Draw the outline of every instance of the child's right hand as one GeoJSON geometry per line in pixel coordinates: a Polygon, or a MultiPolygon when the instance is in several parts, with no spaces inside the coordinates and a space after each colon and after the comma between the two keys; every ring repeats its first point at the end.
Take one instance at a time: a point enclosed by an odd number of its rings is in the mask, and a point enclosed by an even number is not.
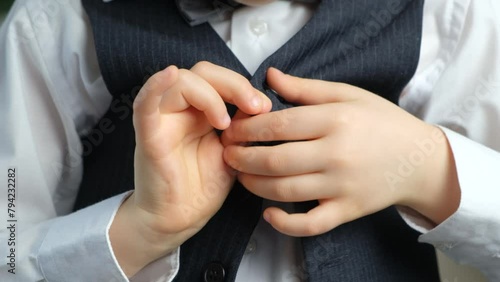
{"type": "Polygon", "coordinates": [[[125,273],[130,277],[150,262],[174,250],[184,242],[198,232],[219,209],[227,196],[234,181],[235,177],[222,158],[223,147],[213,128],[226,129],[231,123],[224,101],[234,104],[244,113],[252,115],[271,111],[271,101],[263,94],[253,88],[247,79],[228,69],[205,62],[197,63],[190,71],[171,66],[151,77],[142,88],[134,102],[134,115],[133,119],[136,136],[135,167],[135,191],[120,208],[110,229],[110,236],[114,253],[125,273]]]}

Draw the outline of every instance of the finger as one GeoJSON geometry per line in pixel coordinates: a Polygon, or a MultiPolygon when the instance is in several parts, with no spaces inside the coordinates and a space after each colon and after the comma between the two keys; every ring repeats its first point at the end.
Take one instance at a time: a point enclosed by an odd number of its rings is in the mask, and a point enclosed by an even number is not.
{"type": "Polygon", "coordinates": [[[325,187],[324,183],[328,183],[329,180],[321,173],[315,173],[283,177],[276,177],[252,175],[241,173],[238,176],[239,181],[250,191],[256,195],[266,199],[282,202],[300,202],[321,199],[334,197],[335,193],[333,185],[325,187]]]}
{"type": "Polygon", "coordinates": [[[234,142],[250,142],[308,140],[319,138],[327,134],[329,131],[331,124],[330,120],[335,119],[335,111],[332,111],[332,104],[327,105],[304,106],[263,114],[232,122],[230,127],[224,132],[223,137],[234,142]]]}
{"type": "MultiPolygon", "coordinates": [[[[147,135],[151,133],[160,126],[160,113],[159,106],[165,91],[175,84],[177,80],[179,69],[175,66],[169,66],[168,68],[153,75],[144,85],[139,92],[133,103],[133,123],[136,134],[144,138],[148,138],[147,135]]],[[[141,138],[137,138],[139,141],[141,138]]]]}
{"type": "Polygon", "coordinates": [[[290,102],[298,104],[309,105],[348,101],[358,98],[361,91],[365,90],[343,83],[330,82],[321,80],[307,79],[284,74],[280,71],[274,68],[270,68],[267,72],[267,82],[281,97],[290,102]]]}
{"type": "Polygon", "coordinates": [[[324,152],[318,149],[318,146],[322,146],[319,141],[311,141],[287,143],[269,147],[257,146],[245,147],[232,145],[225,148],[224,153],[224,159],[228,165],[241,172],[249,174],[267,176],[286,176],[297,175],[321,171],[326,165],[327,159],[324,152]],[[309,156],[304,159],[304,155],[309,156]]]}
{"type": "Polygon", "coordinates": [[[297,237],[312,236],[323,234],[348,221],[344,216],[346,212],[343,208],[342,204],[332,200],[330,201],[324,202],[306,213],[301,213],[289,214],[281,209],[274,207],[267,208],[264,212],[264,218],[278,231],[284,234],[297,237]]]}
{"type": "Polygon", "coordinates": [[[271,101],[268,97],[253,87],[247,79],[238,73],[229,69],[204,61],[196,64],[191,70],[209,83],[223,98],[226,101],[237,106],[241,110],[246,113],[252,115],[267,112],[269,112],[272,106],[271,101]]]}
{"type": "Polygon", "coordinates": [[[137,96],[134,101],[134,113],[141,114],[142,116],[155,113],[159,113],[159,105],[163,95],[165,91],[173,85],[177,80],[179,69],[175,66],[169,66],[169,67],[153,75],[144,85],[139,92],[137,96]]]}
{"type": "Polygon", "coordinates": [[[206,81],[191,71],[182,69],[178,71],[177,82],[171,87],[165,91],[159,107],[162,113],[175,113],[185,111],[191,106],[204,113],[211,125],[219,129],[225,129],[230,123],[230,118],[227,112],[227,109],[223,100],[217,91],[206,81]]]}
{"type": "Polygon", "coordinates": [[[213,156],[211,157],[199,158],[198,161],[200,167],[209,167],[213,169],[210,173],[203,175],[204,186],[202,187],[205,192],[206,197],[209,199],[218,199],[225,198],[229,192],[235,180],[233,169],[226,165],[222,158],[223,148],[218,141],[219,137],[215,134],[210,134],[200,140],[200,143],[198,147],[199,155],[204,156],[213,156]]]}
{"type": "MultiPolygon", "coordinates": [[[[224,132],[228,130],[230,128],[226,129],[221,136],[221,143],[222,143],[224,147],[226,147],[230,145],[238,145],[239,143],[227,137],[227,134],[224,134],[224,132]]],[[[250,117],[250,115],[246,114],[243,112],[239,110],[238,110],[232,118],[231,124],[236,121],[250,117]]]]}

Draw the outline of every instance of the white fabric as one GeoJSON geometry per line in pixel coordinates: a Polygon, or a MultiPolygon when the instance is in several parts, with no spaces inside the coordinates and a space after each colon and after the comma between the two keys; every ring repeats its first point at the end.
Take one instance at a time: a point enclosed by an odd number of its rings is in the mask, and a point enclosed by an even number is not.
{"type": "Polygon", "coordinates": [[[414,78],[399,103],[410,112],[428,122],[440,125],[450,129],[444,129],[455,157],[462,197],[458,211],[435,229],[428,225],[412,225],[425,233],[418,240],[432,244],[459,263],[469,264],[478,268],[492,281],[500,281],[500,175],[497,171],[500,167],[500,132],[499,128],[500,94],[500,1],[483,1],[455,0],[453,1],[426,1],[426,15],[434,14],[432,21],[425,21],[424,32],[440,34],[440,37],[424,37],[421,63],[414,78]],[[431,59],[425,54],[432,54],[431,59]]]}
{"type": "MultiPolygon", "coordinates": [[[[283,45],[308,21],[312,14],[312,7],[286,1],[277,1],[264,6],[256,7],[243,7],[234,11],[230,20],[211,22],[212,28],[224,39],[228,46],[249,72],[253,74],[264,60],[283,45]]],[[[261,217],[252,235],[251,240],[254,250],[246,252],[241,261],[236,278],[236,282],[273,282],[277,281],[286,282],[294,282],[304,275],[301,272],[301,258],[296,255],[300,253],[300,240],[287,236],[276,231],[268,224],[261,217]]],[[[264,201],[263,208],[271,205],[271,201],[264,201]]],[[[284,207],[278,203],[272,202],[273,206],[284,207]]]]}
{"type": "MultiPolygon", "coordinates": [[[[8,166],[17,168],[17,183],[16,214],[17,220],[16,276],[9,274],[5,256],[0,265],[0,281],[127,281],[113,254],[107,233],[114,215],[125,195],[119,195],[76,213],[70,213],[82,175],[80,136],[97,122],[109,106],[110,98],[99,71],[89,24],[79,0],[17,0],[0,31],[0,177],[0,183],[7,183],[6,174],[8,166]]],[[[444,126],[456,159],[462,195],[459,211],[435,229],[417,217],[404,213],[404,217],[411,226],[425,232],[419,240],[434,244],[450,256],[481,269],[494,282],[500,278],[500,232],[500,215],[498,209],[500,198],[500,176],[495,169],[500,167],[500,136],[496,126],[500,112],[499,88],[500,80],[500,49],[499,3],[494,1],[434,0],[425,3],[423,47],[417,72],[400,99],[402,107],[428,122],[444,126]],[[466,135],[468,139],[450,130],[466,135]]],[[[266,39],[265,30],[281,35],[280,45],[293,35],[310,14],[299,5],[277,3],[257,9],[246,8],[234,14],[225,33],[214,24],[215,28],[230,46],[262,46],[254,55],[251,48],[234,50],[250,72],[261,61],[279,47],[266,39]],[[243,36],[236,30],[243,30],[252,25],[253,36],[243,36]],[[294,23],[281,24],[280,20],[286,14],[298,16],[289,20],[294,23]]],[[[277,281],[284,277],[294,278],[298,264],[279,248],[293,250],[296,240],[278,235],[261,221],[252,237],[255,247],[244,258],[238,273],[238,281],[277,281]],[[282,265],[275,268],[263,268],[262,265],[282,265]],[[283,253],[275,258],[268,253],[283,253]]],[[[131,281],[172,281],[179,264],[178,251],[147,266],[131,281]]],[[[0,254],[8,254],[7,238],[10,234],[3,227],[0,231],[0,254]]],[[[6,191],[2,189],[0,207],[7,206],[6,191]]],[[[0,222],[7,223],[7,215],[2,207],[0,222]]]]}
{"type": "Polygon", "coordinates": [[[231,20],[216,22],[211,22],[212,26],[222,38],[226,40],[228,46],[249,72],[253,74],[262,62],[284,44],[296,33],[300,30],[310,18],[312,14],[312,7],[297,2],[281,1],[277,1],[263,6],[251,7],[243,7],[238,9],[233,12],[231,20]]]}

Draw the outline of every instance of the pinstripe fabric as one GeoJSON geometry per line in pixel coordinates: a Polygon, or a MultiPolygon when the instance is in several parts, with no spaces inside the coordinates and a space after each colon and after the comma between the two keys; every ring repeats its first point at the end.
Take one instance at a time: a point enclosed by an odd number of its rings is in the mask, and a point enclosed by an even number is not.
{"type": "MultiPolygon", "coordinates": [[[[207,60],[234,70],[248,78],[254,86],[268,95],[273,103],[273,111],[293,106],[279,99],[265,84],[265,71],[270,65],[297,76],[350,83],[374,92],[395,103],[400,92],[412,76],[418,62],[421,32],[422,0],[323,0],[311,20],[288,42],[264,62],[252,77],[207,23],[191,28],[185,23],[175,7],[174,1],[139,0],[125,0],[104,4],[99,0],[82,0],[93,27],[97,54],[104,80],[114,99],[106,116],[116,127],[113,132],[104,136],[103,141],[84,157],[84,175],[75,209],[83,207],[126,190],[133,189],[133,169],[134,133],[131,120],[131,102],[146,79],[157,71],[172,64],[188,69],[200,60],[207,60]]],[[[304,280],[317,281],[438,281],[433,248],[416,243],[418,234],[406,226],[393,207],[372,215],[341,226],[330,232],[317,237],[303,238],[304,264],[296,274],[304,280]]],[[[238,182],[221,209],[202,230],[181,247],[181,268],[175,281],[200,281],[206,264],[214,261],[221,262],[225,266],[228,281],[233,281],[247,243],[260,215],[261,199],[249,193],[238,182]]],[[[312,203],[300,203],[296,208],[306,210],[312,203]]],[[[233,114],[234,108],[229,106],[233,114]]]]}
{"type": "MultiPolygon", "coordinates": [[[[193,26],[208,22],[210,20],[216,20],[219,18],[223,18],[226,14],[231,12],[242,5],[232,0],[201,1],[195,0],[175,0],[181,14],[186,21],[189,25],[193,26]]],[[[292,0],[295,1],[305,3],[317,3],[319,0],[292,0]]]]}

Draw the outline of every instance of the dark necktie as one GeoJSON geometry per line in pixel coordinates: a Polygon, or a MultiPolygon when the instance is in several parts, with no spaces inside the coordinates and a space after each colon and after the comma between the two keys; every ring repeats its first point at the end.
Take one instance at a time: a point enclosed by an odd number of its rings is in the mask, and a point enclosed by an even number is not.
{"type": "MultiPolygon", "coordinates": [[[[193,26],[201,24],[213,19],[223,19],[226,15],[242,5],[234,0],[175,0],[178,8],[183,17],[190,26],[193,26]]],[[[292,0],[295,1],[305,3],[315,3],[320,0],[292,0]]]]}

